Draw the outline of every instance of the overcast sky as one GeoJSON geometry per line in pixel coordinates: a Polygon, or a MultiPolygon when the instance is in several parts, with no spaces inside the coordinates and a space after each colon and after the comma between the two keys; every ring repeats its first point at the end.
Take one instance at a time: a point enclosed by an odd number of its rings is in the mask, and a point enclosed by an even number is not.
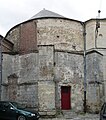
{"type": "Polygon", "coordinates": [[[53,12],[55,12],[59,14],[69,18],[74,19],[81,21],[85,21],[92,18],[96,18],[98,15],[98,11],[100,8],[101,12],[101,18],[106,18],[106,0],[0,0],[0,34],[4,36],[5,36],[6,32],[11,28],[19,23],[20,23],[27,20],[36,14],[44,8],[53,12]]]}

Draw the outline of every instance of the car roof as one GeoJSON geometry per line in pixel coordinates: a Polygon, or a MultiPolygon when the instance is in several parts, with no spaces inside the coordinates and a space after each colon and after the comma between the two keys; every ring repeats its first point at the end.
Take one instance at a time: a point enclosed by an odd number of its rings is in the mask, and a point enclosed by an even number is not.
{"type": "Polygon", "coordinates": [[[10,102],[8,101],[0,101],[1,102],[10,102]]]}
{"type": "Polygon", "coordinates": [[[14,101],[0,101],[0,103],[12,103],[14,101]]]}

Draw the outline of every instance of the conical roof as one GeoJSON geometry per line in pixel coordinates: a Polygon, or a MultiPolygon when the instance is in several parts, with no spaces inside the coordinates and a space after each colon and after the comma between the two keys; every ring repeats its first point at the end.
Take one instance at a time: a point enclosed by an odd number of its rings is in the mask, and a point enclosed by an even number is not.
{"type": "Polygon", "coordinates": [[[38,13],[29,19],[32,19],[43,18],[47,17],[45,18],[50,17],[61,18],[65,18],[65,17],[54,12],[44,9],[42,10],[38,13]]]}

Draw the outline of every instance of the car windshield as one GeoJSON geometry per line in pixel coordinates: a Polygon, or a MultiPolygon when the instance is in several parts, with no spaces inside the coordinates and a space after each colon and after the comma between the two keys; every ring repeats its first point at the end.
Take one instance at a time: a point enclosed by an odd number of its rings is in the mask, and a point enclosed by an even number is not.
{"type": "Polygon", "coordinates": [[[15,102],[11,102],[13,106],[14,106],[19,109],[24,109],[25,107],[25,105],[15,102]]]}

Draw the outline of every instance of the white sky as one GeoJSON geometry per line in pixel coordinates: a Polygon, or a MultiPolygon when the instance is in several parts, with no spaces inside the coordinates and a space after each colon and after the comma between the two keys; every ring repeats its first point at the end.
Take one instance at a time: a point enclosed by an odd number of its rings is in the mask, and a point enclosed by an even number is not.
{"type": "Polygon", "coordinates": [[[0,0],[0,34],[4,36],[5,36],[6,32],[11,28],[19,23],[20,23],[30,18],[36,14],[44,8],[53,12],[55,12],[59,14],[69,18],[74,19],[81,21],[85,21],[92,18],[96,18],[98,15],[98,11],[100,8],[101,12],[101,18],[106,18],[106,0],[0,0]]]}

